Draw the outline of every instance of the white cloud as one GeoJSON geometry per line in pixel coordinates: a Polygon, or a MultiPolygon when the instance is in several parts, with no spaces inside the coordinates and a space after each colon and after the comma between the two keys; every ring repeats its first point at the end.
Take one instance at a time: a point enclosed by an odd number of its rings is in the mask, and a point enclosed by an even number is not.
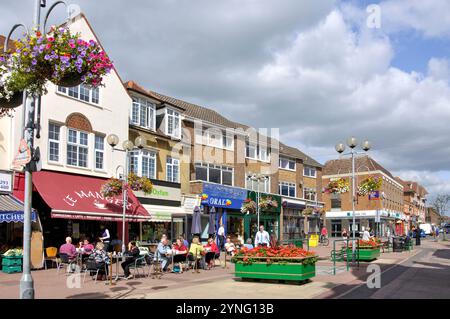
{"type": "Polygon", "coordinates": [[[449,61],[450,60],[446,59],[433,58],[429,60],[428,65],[428,76],[434,79],[438,80],[449,81],[450,79],[450,66],[449,61]]]}

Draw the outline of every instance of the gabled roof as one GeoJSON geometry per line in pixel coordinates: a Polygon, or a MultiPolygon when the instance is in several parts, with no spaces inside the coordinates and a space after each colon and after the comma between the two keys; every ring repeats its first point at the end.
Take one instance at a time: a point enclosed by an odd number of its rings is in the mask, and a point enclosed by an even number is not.
{"type": "Polygon", "coordinates": [[[426,189],[421,185],[417,182],[408,180],[408,181],[403,180],[399,177],[395,177],[396,180],[403,185],[404,189],[404,193],[415,193],[419,195],[421,197],[425,197],[428,193],[426,189]]]}
{"type": "Polygon", "coordinates": [[[323,165],[318,162],[304,153],[298,149],[293,147],[291,147],[280,142],[280,156],[284,155],[290,157],[302,160],[304,164],[311,166],[318,167],[323,167],[323,165]]]}
{"type": "MultiPolygon", "coordinates": [[[[394,177],[391,172],[386,169],[381,165],[373,159],[367,155],[355,157],[355,168],[356,172],[381,171],[394,180],[394,177]]],[[[346,174],[351,173],[352,167],[352,162],[351,158],[340,158],[342,159],[330,160],[325,163],[323,171],[323,175],[329,175],[346,174]]]]}

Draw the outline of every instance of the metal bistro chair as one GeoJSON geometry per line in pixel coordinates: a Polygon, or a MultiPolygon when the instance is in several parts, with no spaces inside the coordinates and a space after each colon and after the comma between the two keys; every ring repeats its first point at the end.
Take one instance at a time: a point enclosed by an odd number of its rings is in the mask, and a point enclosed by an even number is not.
{"type": "MultiPolygon", "coordinates": [[[[57,269],[57,274],[59,274],[60,268],[64,266],[68,266],[72,269],[72,265],[77,264],[77,259],[70,259],[68,255],[64,253],[60,253],[59,256],[59,261],[57,269]]],[[[67,272],[66,270],[65,272],[67,272]]]]}
{"type": "Polygon", "coordinates": [[[158,259],[158,254],[152,254],[151,257],[151,268],[153,265],[153,271],[150,271],[150,274],[153,280],[154,279],[156,278],[160,280],[163,274],[162,267],[162,260],[158,259]]]}
{"type": "MultiPolygon", "coordinates": [[[[133,278],[136,278],[136,274],[139,275],[141,275],[140,274],[139,270],[142,269],[143,271],[143,275],[146,276],[146,273],[145,268],[149,267],[148,266],[147,261],[145,256],[141,256],[135,260],[134,264],[130,265],[129,268],[134,270],[133,273],[133,278]]],[[[150,274],[147,276],[148,277],[150,274]]]]}
{"type": "MultiPolygon", "coordinates": [[[[87,272],[93,273],[94,271],[95,273],[95,283],[97,283],[97,278],[101,268],[99,268],[95,260],[89,259],[86,262],[86,267],[85,265],[84,271],[83,284],[85,281],[87,272]]],[[[106,275],[108,272],[108,268],[107,270],[108,265],[109,264],[105,263],[104,264],[105,269],[104,270],[106,275]]]]}
{"type": "Polygon", "coordinates": [[[53,266],[53,263],[56,263],[56,267],[58,268],[59,261],[57,256],[58,250],[56,247],[47,247],[45,250],[46,257],[44,259],[44,264],[46,271],[47,269],[47,261],[51,261],[51,265],[53,266]]]}

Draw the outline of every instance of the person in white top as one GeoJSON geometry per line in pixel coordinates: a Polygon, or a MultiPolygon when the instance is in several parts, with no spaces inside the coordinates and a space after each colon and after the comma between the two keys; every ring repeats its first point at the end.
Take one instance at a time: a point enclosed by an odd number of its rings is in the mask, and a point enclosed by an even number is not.
{"type": "Polygon", "coordinates": [[[260,228],[255,237],[255,247],[261,246],[265,246],[270,247],[270,237],[267,231],[264,230],[264,226],[262,225],[261,224],[260,228]]]}
{"type": "Polygon", "coordinates": [[[371,229],[368,228],[363,231],[363,235],[362,240],[365,241],[369,241],[371,237],[369,230],[371,229]]]}
{"type": "Polygon", "coordinates": [[[220,251],[223,251],[224,247],[225,235],[225,230],[222,223],[220,226],[217,233],[219,241],[219,247],[218,247],[220,251]]]}

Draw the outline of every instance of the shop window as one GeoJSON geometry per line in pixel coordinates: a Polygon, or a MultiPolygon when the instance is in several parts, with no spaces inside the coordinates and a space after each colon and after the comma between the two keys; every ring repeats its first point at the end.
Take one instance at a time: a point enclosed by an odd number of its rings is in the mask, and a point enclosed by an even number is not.
{"type": "Polygon", "coordinates": [[[342,221],[340,220],[331,220],[331,237],[341,237],[342,235],[342,221]]]}

